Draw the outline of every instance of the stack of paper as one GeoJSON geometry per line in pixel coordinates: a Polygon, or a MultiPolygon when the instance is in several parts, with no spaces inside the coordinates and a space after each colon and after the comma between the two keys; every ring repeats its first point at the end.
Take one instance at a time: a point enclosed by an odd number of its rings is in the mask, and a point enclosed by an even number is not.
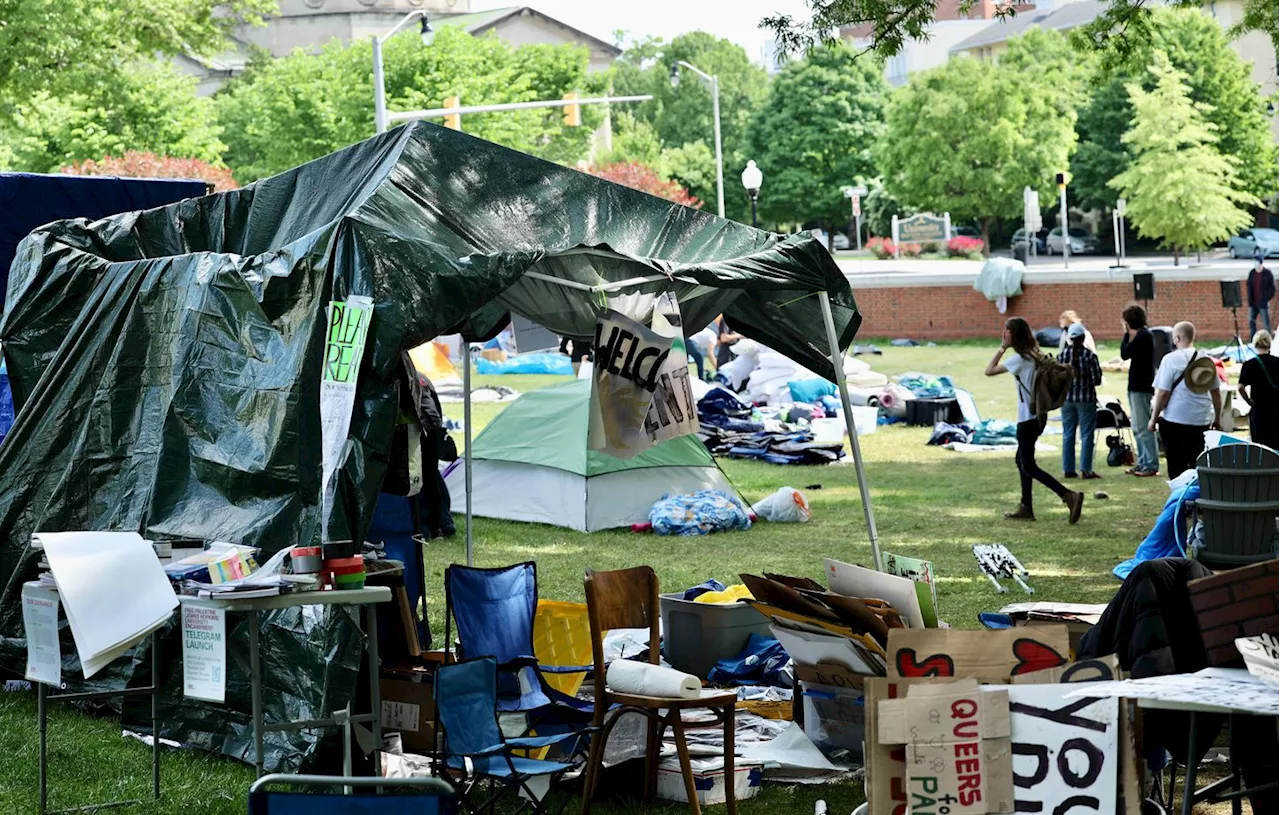
{"type": "Polygon", "coordinates": [[[126,652],[167,621],[179,602],[150,543],[136,533],[102,532],[64,532],[60,533],[37,533],[32,540],[33,546],[43,550],[71,629],[85,677],[90,678],[103,667],[126,652]]]}

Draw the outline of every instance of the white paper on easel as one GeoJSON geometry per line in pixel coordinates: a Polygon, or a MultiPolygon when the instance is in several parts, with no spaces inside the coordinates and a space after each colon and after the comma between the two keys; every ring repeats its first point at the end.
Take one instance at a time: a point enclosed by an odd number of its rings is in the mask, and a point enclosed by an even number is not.
{"type": "Polygon", "coordinates": [[[59,602],[57,592],[36,582],[23,584],[22,593],[24,627],[28,653],[25,679],[57,687],[61,687],[61,658],[58,631],[59,602]]]}
{"type": "Polygon", "coordinates": [[[182,608],[183,685],[184,697],[220,703],[225,702],[226,672],[226,623],[224,610],[185,604],[182,608]]]}
{"type": "Polygon", "coordinates": [[[179,602],[151,544],[136,533],[108,532],[65,532],[61,533],[38,533],[32,540],[43,548],[71,629],[85,678],[90,678],[99,670],[167,621],[179,602]]]}
{"type": "Polygon", "coordinates": [[[852,597],[880,599],[892,604],[910,628],[924,628],[925,624],[914,581],[909,579],[826,558],[824,562],[830,592],[852,597]]]}

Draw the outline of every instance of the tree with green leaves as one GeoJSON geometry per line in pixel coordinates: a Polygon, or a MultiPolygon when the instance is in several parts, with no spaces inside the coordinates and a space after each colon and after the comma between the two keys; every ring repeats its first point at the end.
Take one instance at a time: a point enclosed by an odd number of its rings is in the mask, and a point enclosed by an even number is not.
{"type": "MultiPolygon", "coordinates": [[[[762,19],[760,26],[772,32],[784,54],[802,53],[816,46],[829,44],[837,40],[841,29],[853,27],[869,30],[873,51],[884,58],[898,54],[909,40],[927,41],[937,12],[937,0],[809,0],[810,14],[798,18],[782,12],[762,19]]],[[[1101,53],[1108,61],[1125,60],[1151,38],[1160,6],[1140,0],[1106,0],[1106,8],[1095,20],[1074,32],[1074,40],[1084,48],[1101,53]]],[[[1241,32],[1257,30],[1267,33],[1276,45],[1278,41],[1277,9],[1274,0],[1245,0],[1245,14],[1238,28],[1241,32]]],[[[996,3],[995,18],[1005,20],[1015,17],[1019,3],[996,3]]],[[[1200,11],[1203,0],[1168,0],[1171,6],[1200,11]]],[[[959,0],[956,10],[965,15],[978,5],[977,0],[959,0]]]]}
{"type": "Polygon", "coordinates": [[[1133,123],[1122,139],[1133,155],[1130,167],[1109,182],[1117,194],[1127,199],[1127,215],[1142,236],[1159,240],[1162,246],[1178,252],[1202,249],[1229,236],[1252,221],[1245,208],[1260,203],[1245,190],[1237,171],[1237,159],[1218,150],[1218,128],[1209,120],[1210,106],[1193,101],[1187,75],[1172,65],[1168,57],[1157,50],[1149,70],[1155,85],[1150,91],[1137,81],[1126,86],[1134,114],[1133,123]]]}
{"type": "Polygon", "coordinates": [[[276,0],[27,0],[0,0],[0,99],[18,103],[43,91],[61,99],[73,93],[86,93],[91,87],[111,85],[135,64],[184,53],[211,57],[225,46],[227,34],[241,24],[259,22],[263,15],[276,11],[276,0]]]}
{"type": "Polygon", "coordinates": [[[806,59],[788,64],[774,80],[768,97],[751,121],[747,152],[764,173],[759,202],[761,219],[779,222],[822,221],[829,234],[848,225],[850,204],[843,194],[844,188],[876,176],[871,149],[882,131],[887,88],[879,62],[860,58],[852,47],[844,43],[813,50],[806,59]]]}
{"type": "Polygon", "coordinates": [[[1012,59],[997,64],[972,58],[957,58],[940,67],[915,76],[891,97],[886,116],[886,128],[877,152],[887,192],[915,211],[950,212],[953,222],[978,222],[989,252],[991,227],[1000,218],[1021,218],[1024,188],[1030,187],[1048,198],[1052,193],[1055,174],[1065,169],[1075,141],[1075,115],[1070,93],[1057,76],[1038,67],[1033,54],[1043,38],[1038,32],[1030,41],[1011,43],[1012,59]]]}
{"type": "Polygon", "coordinates": [[[716,199],[712,100],[709,87],[695,74],[683,69],[678,87],[671,88],[671,68],[682,60],[717,78],[719,84],[726,215],[741,221],[749,218],[749,204],[737,178],[749,157],[746,153],[746,131],[753,110],[764,101],[770,83],[764,70],[753,63],[740,45],[705,32],[697,31],[676,36],[669,44],[649,37],[630,46],[614,67],[613,86],[616,95],[652,94],[655,99],[627,107],[634,120],[651,125],[663,150],[682,150],[681,156],[671,158],[672,172],[684,173],[673,177],[713,209],[716,199]],[[705,152],[695,145],[707,145],[705,152]]]}
{"type": "Polygon", "coordinates": [[[1080,144],[1072,162],[1072,200],[1084,208],[1106,208],[1114,205],[1115,196],[1109,182],[1132,165],[1133,153],[1122,139],[1133,120],[1134,110],[1127,86],[1136,82],[1149,92],[1155,88],[1156,78],[1147,70],[1157,52],[1164,53],[1171,65],[1185,75],[1191,101],[1211,106],[1204,113],[1218,136],[1217,149],[1236,160],[1237,172],[1247,192],[1261,199],[1276,196],[1277,150],[1263,100],[1251,75],[1251,66],[1235,52],[1220,24],[1200,11],[1161,8],[1153,12],[1150,36],[1123,64],[1101,74],[1089,101],[1081,107],[1077,128],[1080,144]]]}
{"type": "MultiPolygon", "coordinates": [[[[313,55],[300,50],[280,59],[258,62],[232,82],[217,96],[218,119],[228,146],[224,159],[242,182],[254,181],[374,135],[371,43],[367,39],[344,46],[334,41],[313,55]]],[[[463,106],[557,99],[574,90],[586,96],[602,93],[604,77],[587,74],[588,51],[582,46],[527,45],[516,48],[494,36],[475,37],[446,22],[428,48],[412,33],[394,37],[383,47],[388,110],[397,111],[442,107],[447,98],[457,96],[463,106]]],[[[559,107],[463,115],[463,131],[554,161],[571,164],[586,157],[592,132],[604,116],[597,107],[582,107],[582,127],[566,127],[559,107]]]]}
{"type": "Polygon", "coordinates": [[[196,80],[167,62],[139,62],[121,68],[113,82],[89,84],[83,90],[54,95],[47,91],[39,91],[22,103],[10,106],[0,125],[0,144],[5,145],[7,155],[0,158],[0,167],[31,172],[55,172],[64,165],[122,155],[127,151],[147,151],[166,156],[200,160],[220,166],[224,145],[220,139],[212,100],[196,95],[196,80]]]}

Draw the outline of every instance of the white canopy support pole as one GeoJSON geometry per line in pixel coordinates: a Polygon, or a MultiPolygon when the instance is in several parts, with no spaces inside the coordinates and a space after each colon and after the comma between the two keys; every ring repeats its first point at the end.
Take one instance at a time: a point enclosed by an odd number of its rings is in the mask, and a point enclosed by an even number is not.
{"type": "Polygon", "coordinates": [[[473,520],[472,441],[473,436],[472,423],[471,353],[470,344],[464,337],[463,344],[464,432],[465,515],[465,550],[467,566],[473,566],[473,520]]]}
{"type": "Polygon", "coordinates": [[[877,570],[882,570],[882,562],[876,526],[860,450],[860,446],[843,368],[843,356],[839,347],[828,293],[821,290],[818,294],[822,308],[823,318],[830,347],[831,361],[849,435],[851,449],[865,517],[867,524],[874,565],[877,570]]]}

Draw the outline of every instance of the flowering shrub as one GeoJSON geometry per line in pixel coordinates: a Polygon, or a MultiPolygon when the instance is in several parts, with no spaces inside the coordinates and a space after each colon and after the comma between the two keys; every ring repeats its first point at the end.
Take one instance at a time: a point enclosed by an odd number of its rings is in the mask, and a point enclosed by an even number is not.
{"type": "Polygon", "coordinates": [[[922,246],[918,243],[902,243],[898,245],[899,251],[901,257],[918,257],[922,252],[922,246]]]}
{"type": "Polygon", "coordinates": [[[691,194],[677,182],[664,179],[654,170],[638,161],[610,163],[600,167],[588,167],[587,172],[603,179],[692,208],[701,208],[702,202],[691,194]]]}
{"type": "Polygon", "coordinates": [[[202,180],[212,185],[215,191],[226,191],[236,189],[239,185],[228,168],[215,166],[199,159],[161,156],[151,152],[135,151],[126,151],[119,157],[107,156],[97,161],[87,160],[61,168],[59,172],[72,175],[129,177],[134,178],[164,178],[202,180]]]}
{"type": "Polygon", "coordinates": [[[963,236],[957,236],[952,238],[947,245],[948,255],[952,257],[970,257],[975,254],[981,255],[984,247],[984,242],[980,239],[963,236]]]}
{"type": "Polygon", "coordinates": [[[874,254],[879,259],[888,259],[894,257],[894,245],[890,239],[881,237],[870,237],[866,243],[866,248],[874,254]]]}

